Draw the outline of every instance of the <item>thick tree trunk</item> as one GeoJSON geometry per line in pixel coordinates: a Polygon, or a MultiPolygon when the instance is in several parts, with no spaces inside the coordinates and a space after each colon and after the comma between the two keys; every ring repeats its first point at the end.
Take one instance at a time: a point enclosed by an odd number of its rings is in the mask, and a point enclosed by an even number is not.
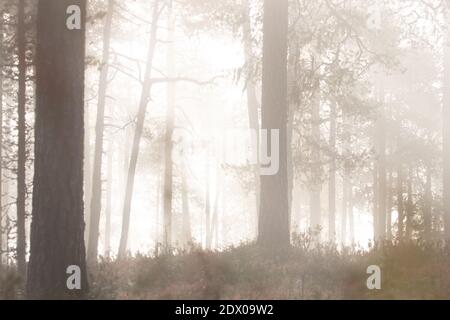
{"type": "MultiPolygon", "coordinates": [[[[172,245],[172,212],[173,190],[173,160],[172,156],[173,148],[173,135],[175,123],[175,82],[171,81],[167,83],[167,103],[166,116],[165,149],[164,158],[165,162],[164,171],[164,198],[163,207],[164,213],[163,246],[166,253],[170,252],[172,245]]],[[[167,77],[174,77],[174,65],[175,61],[174,52],[174,27],[175,23],[172,11],[172,1],[170,1],[168,13],[168,31],[167,40],[168,44],[167,53],[167,77]]]]}
{"type": "Polygon", "coordinates": [[[109,65],[110,46],[112,22],[114,7],[114,0],[109,0],[103,36],[103,47],[102,60],[99,83],[99,87],[97,111],[96,119],[94,160],[92,182],[92,196],[90,204],[90,222],[87,257],[88,263],[95,263],[97,260],[101,209],[102,205],[102,176],[104,124],[107,86],[109,65]]]}
{"type": "Polygon", "coordinates": [[[150,95],[152,84],[151,78],[154,54],[157,41],[158,20],[160,11],[160,0],[155,0],[152,18],[152,22],[149,47],[147,57],[147,63],[144,81],[142,89],[135,131],[128,170],[124,202],[123,211],[122,227],[118,256],[121,258],[125,256],[127,248],[128,237],[130,221],[131,206],[134,183],[136,169],[139,151],[139,146],[143,131],[147,106],[149,102],[150,95]]]}
{"type": "Polygon", "coordinates": [[[256,163],[253,163],[254,167],[253,172],[254,172],[255,192],[255,206],[256,210],[255,219],[255,227],[258,223],[260,200],[260,175],[259,168],[260,146],[260,135],[259,112],[258,113],[259,105],[256,92],[256,85],[254,79],[255,76],[253,68],[255,59],[252,48],[252,34],[250,16],[250,8],[248,0],[244,0],[242,5],[244,13],[244,23],[243,32],[245,56],[247,68],[247,82],[246,86],[247,103],[249,122],[249,127],[255,140],[254,148],[253,152],[256,163]]]}
{"type": "Polygon", "coordinates": [[[336,154],[336,104],[332,102],[331,106],[330,117],[330,134],[329,141],[331,156],[330,155],[329,176],[328,186],[329,190],[328,195],[329,195],[329,199],[328,233],[328,237],[330,242],[334,242],[336,235],[336,154]]]}
{"type": "Polygon", "coordinates": [[[3,26],[4,20],[3,16],[4,14],[3,9],[4,8],[0,7],[0,272],[3,265],[4,241],[4,227],[3,223],[4,219],[3,214],[4,214],[3,207],[3,181],[4,183],[3,174],[3,66],[4,68],[3,53],[4,55],[3,46],[4,39],[3,32],[3,26]]]}
{"type": "Polygon", "coordinates": [[[288,11],[288,0],[264,0],[263,35],[263,69],[262,92],[262,129],[268,131],[269,141],[262,141],[262,143],[269,143],[272,130],[279,130],[279,169],[276,174],[261,176],[261,195],[258,242],[261,246],[270,247],[282,247],[290,245],[290,235],[288,205],[287,160],[287,59],[288,11]]]}
{"type": "Polygon", "coordinates": [[[26,274],[26,244],[25,223],[26,211],[25,213],[26,189],[26,126],[25,120],[26,106],[26,73],[27,69],[26,64],[26,37],[25,14],[25,0],[19,0],[18,7],[18,28],[17,32],[18,54],[19,81],[18,84],[18,147],[17,170],[17,197],[16,201],[17,209],[17,244],[16,248],[17,256],[17,264],[19,273],[24,279],[26,274]]]}
{"type": "Polygon", "coordinates": [[[104,248],[104,255],[106,258],[110,258],[111,244],[111,226],[112,204],[112,194],[113,180],[112,182],[113,176],[113,160],[114,152],[113,148],[114,144],[111,140],[109,143],[108,153],[107,172],[107,188],[106,197],[105,220],[105,225],[104,248]]]}
{"type": "Polygon", "coordinates": [[[83,208],[83,177],[84,101],[85,35],[86,0],[40,0],[38,4],[36,62],[36,108],[35,131],[35,150],[33,203],[30,245],[30,259],[28,271],[27,294],[29,298],[82,298],[88,289],[85,255],[83,208]],[[81,10],[81,30],[66,28],[67,8],[72,5],[77,5],[81,10]],[[80,268],[81,290],[69,290],[67,286],[68,276],[67,271],[69,266],[76,266],[80,268]]]}

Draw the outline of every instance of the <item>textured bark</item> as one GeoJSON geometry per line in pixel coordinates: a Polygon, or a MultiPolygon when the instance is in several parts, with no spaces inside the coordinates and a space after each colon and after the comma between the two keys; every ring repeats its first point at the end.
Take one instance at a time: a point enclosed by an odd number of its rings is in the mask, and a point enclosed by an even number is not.
{"type": "Polygon", "coordinates": [[[17,242],[16,246],[18,271],[21,277],[25,278],[26,272],[26,244],[25,223],[26,211],[25,213],[26,189],[26,125],[25,121],[26,105],[26,73],[27,69],[26,64],[26,37],[25,14],[25,0],[19,0],[18,5],[18,26],[17,33],[18,55],[18,67],[19,71],[18,92],[18,134],[17,177],[17,197],[16,201],[17,209],[17,242]]]}
{"type": "MultiPolygon", "coordinates": [[[[163,244],[165,252],[169,252],[172,246],[172,212],[173,190],[173,160],[172,156],[173,148],[173,135],[175,123],[175,82],[167,82],[167,105],[165,122],[166,122],[164,162],[164,198],[163,205],[164,215],[163,244]]],[[[173,43],[174,39],[174,25],[175,23],[172,11],[172,2],[170,0],[168,14],[168,31],[167,40],[168,44],[167,53],[167,77],[174,77],[174,65],[175,61],[174,54],[174,47],[173,43]]]]}
{"type": "Polygon", "coordinates": [[[336,104],[332,102],[331,106],[330,119],[330,134],[329,141],[331,156],[330,155],[329,176],[328,186],[329,190],[328,193],[329,197],[328,201],[329,205],[328,228],[328,237],[330,242],[334,242],[336,235],[336,154],[335,156],[336,150],[336,104]]]}
{"type": "Polygon", "coordinates": [[[3,264],[4,242],[3,240],[4,236],[4,227],[3,220],[4,222],[3,211],[3,181],[4,183],[3,174],[3,65],[4,67],[3,54],[4,54],[3,47],[4,38],[3,33],[3,25],[4,21],[3,14],[4,16],[3,9],[0,5],[0,270],[3,264]]]}
{"type": "Polygon", "coordinates": [[[153,59],[157,42],[157,36],[160,1],[159,0],[155,0],[152,17],[152,23],[150,35],[150,40],[147,57],[145,76],[141,94],[134,137],[132,147],[128,170],[124,202],[123,208],[122,227],[118,256],[121,258],[125,256],[127,248],[128,237],[130,222],[131,206],[134,183],[136,169],[139,151],[139,146],[143,131],[147,106],[149,102],[150,94],[152,85],[151,78],[153,62],[153,59]]]}
{"type": "Polygon", "coordinates": [[[36,61],[36,108],[35,131],[35,150],[33,204],[30,244],[30,259],[28,271],[27,297],[44,299],[53,298],[82,298],[88,289],[84,240],[83,195],[84,87],[85,37],[86,0],[40,0],[38,4],[36,61]],[[66,10],[69,5],[77,5],[81,8],[82,25],[81,30],[70,30],[66,28],[66,10]],[[67,278],[66,269],[72,265],[80,266],[81,274],[81,290],[68,291],[66,284],[67,278]]]}
{"type": "MultiPolygon", "coordinates": [[[[263,69],[262,92],[262,129],[269,131],[275,129],[279,130],[279,171],[273,176],[261,176],[261,195],[258,242],[261,246],[270,247],[281,247],[290,245],[290,235],[288,205],[287,160],[287,70],[287,45],[288,23],[288,0],[264,0],[263,35],[263,69]]],[[[262,143],[269,143],[270,139],[262,143]]]]}
{"type": "Polygon", "coordinates": [[[103,47],[101,68],[99,82],[98,102],[97,109],[95,133],[95,145],[93,169],[92,184],[92,196],[90,204],[90,222],[87,257],[88,263],[93,263],[97,262],[100,221],[102,206],[102,173],[104,134],[104,128],[105,110],[109,64],[111,34],[112,22],[114,7],[114,0],[109,0],[103,36],[103,47]]]}

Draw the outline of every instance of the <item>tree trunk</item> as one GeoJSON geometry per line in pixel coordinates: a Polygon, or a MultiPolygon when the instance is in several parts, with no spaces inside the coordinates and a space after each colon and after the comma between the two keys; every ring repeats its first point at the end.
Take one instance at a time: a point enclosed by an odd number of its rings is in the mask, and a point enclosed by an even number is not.
{"type": "Polygon", "coordinates": [[[27,69],[26,64],[26,37],[25,14],[25,0],[19,0],[18,7],[18,27],[17,32],[18,54],[19,84],[18,82],[18,143],[17,178],[17,197],[16,201],[17,207],[17,248],[16,246],[18,272],[24,279],[26,274],[26,247],[25,218],[26,214],[25,210],[26,192],[26,127],[25,119],[26,107],[26,73],[27,69]]]}
{"type": "Polygon", "coordinates": [[[409,241],[411,239],[413,226],[412,225],[414,213],[413,203],[412,186],[412,180],[413,176],[412,171],[412,167],[409,168],[407,187],[407,191],[408,193],[407,197],[406,216],[406,237],[409,241]]]}
{"type": "Polygon", "coordinates": [[[378,146],[377,150],[378,158],[378,186],[379,190],[378,195],[378,218],[377,222],[378,236],[377,240],[381,241],[386,239],[386,201],[387,197],[386,188],[387,181],[386,180],[386,129],[384,117],[384,113],[383,113],[377,123],[377,134],[378,146]]]}
{"type": "Polygon", "coordinates": [[[28,272],[27,293],[28,298],[49,299],[80,298],[84,296],[88,289],[85,255],[83,208],[83,183],[84,91],[85,43],[86,0],[40,0],[38,4],[36,62],[36,94],[35,149],[33,205],[30,244],[30,259],[28,272]],[[66,28],[67,8],[73,4],[81,8],[81,30],[70,30],[66,28]],[[76,266],[80,267],[81,290],[69,290],[66,283],[69,275],[66,273],[69,266],[76,266]]]}
{"type": "Polygon", "coordinates": [[[268,141],[261,141],[271,147],[269,143],[271,130],[279,130],[279,169],[275,175],[261,175],[261,197],[258,242],[261,246],[276,248],[290,245],[290,235],[288,207],[287,162],[287,47],[288,21],[288,0],[264,0],[263,35],[263,69],[262,92],[262,129],[267,131],[268,141]]]}
{"type": "Polygon", "coordinates": [[[209,151],[208,153],[206,163],[206,173],[205,177],[206,181],[205,190],[205,247],[206,249],[210,249],[211,245],[211,216],[210,209],[211,211],[210,196],[210,172],[209,155],[209,151]]]}
{"type": "MultiPolygon", "coordinates": [[[[173,190],[173,160],[172,156],[173,148],[173,136],[175,121],[175,82],[171,81],[167,83],[167,106],[166,113],[165,152],[164,157],[165,161],[164,172],[164,200],[163,204],[164,210],[164,225],[163,246],[166,253],[170,252],[172,245],[172,212],[173,190]]],[[[173,40],[174,42],[174,27],[175,23],[172,11],[172,1],[169,1],[168,20],[168,31],[167,40],[168,44],[167,51],[167,77],[174,77],[174,65],[175,61],[173,40]]]]}
{"type": "Polygon", "coordinates": [[[128,237],[130,221],[131,206],[134,183],[136,169],[139,151],[139,146],[143,130],[147,106],[149,102],[151,88],[152,86],[151,78],[153,62],[153,59],[157,42],[157,35],[160,1],[161,0],[155,0],[152,18],[152,22],[149,47],[147,57],[147,63],[144,81],[142,89],[137,120],[131,153],[128,171],[123,210],[123,215],[121,235],[118,256],[121,258],[125,256],[127,248],[128,237]]]}
{"type": "Polygon", "coordinates": [[[348,170],[345,166],[344,171],[342,187],[343,196],[342,199],[342,208],[341,229],[341,242],[344,247],[347,243],[347,225],[348,203],[348,188],[349,184],[348,179],[348,170]]]}
{"type": "Polygon", "coordinates": [[[386,227],[386,236],[387,240],[392,241],[393,236],[392,231],[392,208],[393,206],[392,201],[393,195],[393,191],[392,187],[393,183],[392,184],[393,179],[392,170],[389,170],[387,188],[387,206],[386,227]]]}
{"type": "Polygon", "coordinates": [[[329,140],[331,156],[330,155],[329,176],[329,180],[328,184],[329,192],[329,219],[328,224],[329,230],[329,241],[334,243],[336,235],[336,104],[331,102],[330,121],[330,136],[329,140]]]}
{"type": "Polygon", "coordinates": [[[4,21],[3,14],[3,8],[0,7],[0,272],[3,265],[4,242],[3,239],[4,235],[3,216],[3,181],[4,183],[3,174],[3,65],[4,67],[3,56],[4,53],[3,48],[3,43],[4,39],[3,32],[3,25],[4,21]]]}
{"type": "Polygon", "coordinates": [[[399,241],[403,240],[404,232],[404,214],[403,183],[403,178],[402,165],[399,165],[397,169],[397,205],[398,217],[397,226],[398,224],[397,232],[397,236],[399,241]]]}
{"type": "Polygon", "coordinates": [[[313,179],[312,184],[310,187],[310,225],[311,229],[314,229],[321,225],[321,187],[322,189],[321,180],[321,168],[320,161],[321,161],[320,148],[320,98],[316,97],[313,102],[311,119],[312,123],[312,152],[311,156],[312,174],[313,179]]]}
{"type": "Polygon", "coordinates": [[[95,136],[96,134],[95,143],[94,160],[92,182],[92,196],[90,204],[90,224],[88,244],[88,250],[87,257],[88,263],[94,263],[97,261],[98,251],[99,232],[102,201],[102,176],[104,124],[105,112],[106,96],[108,81],[111,32],[114,7],[114,0],[109,0],[103,36],[103,47],[102,60],[99,83],[98,103],[97,110],[95,136]]]}
{"type": "Polygon", "coordinates": [[[189,206],[188,185],[186,175],[186,170],[185,159],[183,159],[182,162],[181,174],[182,176],[182,229],[182,239],[185,246],[189,245],[192,241],[191,227],[190,216],[189,206]]]}
{"type": "Polygon", "coordinates": [[[378,203],[379,198],[378,194],[379,190],[378,183],[379,185],[378,176],[378,167],[377,162],[378,161],[374,160],[373,167],[373,235],[374,241],[378,241],[379,239],[379,233],[378,220],[379,216],[378,203]]]}
{"type": "Polygon", "coordinates": [[[424,239],[428,241],[431,240],[432,228],[432,189],[431,166],[432,165],[428,164],[426,170],[426,180],[424,206],[423,212],[424,218],[423,217],[424,225],[424,239]]]}
{"type": "Polygon", "coordinates": [[[349,225],[349,229],[350,241],[351,245],[355,245],[355,239],[354,220],[354,205],[353,201],[354,201],[352,184],[349,184],[348,189],[348,205],[349,225]]]}
{"type": "Polygon", "coordinates": [[[113,174],[113,160],[114,152],[113,148],[114,144],[111,140],[109,143],[108,153],[107,172],[107,187],[106,198],[105,221],[104,254],[106,258],[110,258],[111,244],[111,226],[112,204],[112,190],[113,182],[112,184],[113,174]]]}
{"type": "Polygon", "coordinates": [[[245,57],[247,68],[246,91],[249,122],[249,127],[252,132],[253,138],[257,141],[254,141],[254,150],[252,150],[256,163],[252,163],[254,166],[253,173],[254,171],[255,193],[255,206],[256,210],[255,219],[255,227],[258,223],[260,200],[260,173],[259,169],[260,145],[260,137],[259,112],[258,114],[259,105],[256,92],[256,85],[254,79],[255,76],[253,68],[255,59],[252,48],[252,34],[250,16],[250,8],[248,0],[243,0],[244,21],[243,32],[245,57]]]}
{"type": "MultiPolygon", "coordinates": [[[[449,31],[447,29],[444,39],[444,67],[443,78],[444,76],[443,85],[443,195],[444,217],[444,239],[446,240],[450,239],[450,127],[449,123],[450,115],[450,40],[448,40],[449,31]]],[[[445,13],[444,16],[448,25],[448,9],[444,6],[445,13]]]]}

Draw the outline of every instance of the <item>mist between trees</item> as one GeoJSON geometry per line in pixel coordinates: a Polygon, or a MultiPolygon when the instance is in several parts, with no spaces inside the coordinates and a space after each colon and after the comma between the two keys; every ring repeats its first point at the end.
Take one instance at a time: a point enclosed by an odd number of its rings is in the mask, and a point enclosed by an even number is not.
{"type": "Polygon", "coordinates": [[[123,1],[111,0],[2,0],[0,4],[0,294],[8,298],[162,298],[299,298],[446,297],[450,290],[447,241],[450,235],[450,47],[448,26],[450,2],[446,0],[151,0],[123,1]],[[380,265],[383,276],[389,270],[387,292],[372,296],[365,289],[365,269],[371,264],[380,265]],[[396,263],[409,271],[405,277],[439,270],[439,280],[409,291],[402,272],[392,266],[396,263]],[[67,288],[68,266],[80,271],[80,289],[67,288]],[[242,287],[236,284],[241,266],[249,274],[242,287]],[[284,279],[276,278],[283,268],[290,270],[284,279]],[[332,271],[331,263],[337,263],[339,272],[332,271]],[[196,286],[206,281],[200,292],[196,286]]]}

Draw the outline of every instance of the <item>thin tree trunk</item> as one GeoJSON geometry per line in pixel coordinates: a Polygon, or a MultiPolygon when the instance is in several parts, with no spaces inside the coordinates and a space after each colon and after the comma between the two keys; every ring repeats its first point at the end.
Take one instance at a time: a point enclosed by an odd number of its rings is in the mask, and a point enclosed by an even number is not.
{"type": "Polygon", "coordinates": [[[160,239],[161,234],[160,231],[160,218],[161,196],[161,186],[162,182],[161,175],[162,175],[160,169],[158,168],[157,180],[156,197],[156,201],[155,212],[156,210],[155,223],[154,235],[155,245],[155,255],[157,256],[159,255],[160,239]]]}
{"type": "Polygon", "coordinates": [[[378,219],[377,223],[378,235],[378,240],[386,240],[386,200],[387,198],[386,187],[386,129],[384,115],[383,113],[377,124],[377,132],[378,146],[377,150],[378,156],[378,186],[379,190],[378,195],[378,219]]]}
{"type": "Polygon", "coordinates": [[[349,186],[348,177],[348,169],[344,167],[344,173],[343,177],[342,190],[343,194],[342,203],[342,208],[341,229],[341,242],[344,247],[347,243],[347,225],[348,203],[348,184],[349,186]]]}
{"type": "Polygon", "coordinates": [[[311,229],[314,229],[321,225],[321,191],[322,185],[320,180],[321,178],[321,168],[320,161],[321,161],[320,148],[320,97],[315,97],[312,108],[312,153],[311,157],[312,171],[312,175],[313,179],[312,184],[310,187],[310,225],[311,229]]]}
{"type": "MultiPolygon", "coordinates": [[[[444,37],[444,51],[443,94],[443,196],[444,218],[444,239],[446,240],[450,239],[450,127],[449,123],[450,115],[450,41],[447,39],[450,34],[447,27],[446,33],[446,37],[444,37]]],[[[444,5],[444,16],[447,26],[449,19],[448,8],[444,5]]]]}
{"type": "Polygon", "coordinates": [[[427,241],[431,240],[432,228],[432,188],[431,166],[432,165],[428,164],[426,170],[426,179],[424,208],[423,212],[424,216],[424,237],[427,241]]]}
{"type": "Polygon", "coordinates": [[[354,201],[353,188],[351,184],[349,184],[348,189],[348,205],[349,225],[349,233],[350,237],[351,245],[355,245],[355,239],[354,220],[354,201]]]}
{"type": "Polygon", "coordinates": [[[18,7],[18,28],[17,32],[18,52],[19,83],[18,86],[18,149],[17,172],[17,228],[17,245],[16,249],[17,255],[17,262],[19,274],[24,278],[26,274],[26,243],[25,224],[26,178],[26,125],[25,121],[26,105],[26,73],[27,69],[26,64],[26,37],[25,14],[25,0],[19,0],[18,7]]]}
{"type": "Polygon", "coordinates": [[[402,165],[399,165],[397,169],[397,201],[398,221],[397,223],[398,227],[397,236],[399,240],[399,241],[403,240],[404,234],[404,214],[403,183],[403,178],[402,165]]]}
{"type": "Polygon", "coordinates": [[[185,158],[182,161],[181,176],[182,174],[182,237],[185,247],[191,243],[192,241],[191,227],[189,206],[188,185],[186,175],[186,171],[185,158]]]}
{"type": "Polygon", "coordinates": [[[84,239],[83,200],[84,85],[86,4],[86,0],[40,0],[38,4],[36,62],[36,101],[34,183],[30,245],[30,259],[28,271],[27,298],[44,299],[55,298],[59,299],[84,297],[88,289],[84,239]],[[71,5],[77,5],[81,10],[81,30],[70,30],[66,28],[67,8],[71,5]],[[69,266],[78,266],[80,273],[81,290],[69,290],[67,286],[68,275],[67,271],[69,266]]]}
{"type": "MultiPolygon", "coordinates": [[[[175,121],[175,82],[167,82],[167,104],[166,115],[165,150],[164,157],[165,161],[164,172],[164,200],[163,204],[164,210],[164,233],[163,237],[164,241],[164,250],[166,253],[170,252],[172,245],[172,212],[173,190],[173,160],[172,156],[173,148],[173,136],[175,121]]],[[[172,1],[169,2],[168,17],[168,31],[167,40],[168,44],[167,53],[167,73],[168,77],[174,76],[174,65],[175,61],[173,40],[174,42],[174,27],[175,23],[172,11],[172,1]]]]}
{"type": "Polygon", "coordinates": [[[328,184],[329,192],[329,222],[328,220],[329,233],[328,237],[330,242],[334,242],[336,235],[336,154],[335,156],[336,150],[336,104],[331,102],[330,121],[330,136],[329,140],[331,156],[330,155],[329,176],[329,180],[328,184]]]}
{"type": "Polygon", "coordinates": [[[139,150],[139,146],[143,130],[147,106],[149,102],[151,88],[152,86],[151,78],[153,61],[157,40],[158,19],[160,14],[160,0],[155,0],[153,12],[149,47],[147,57],[147,63],[144,81],[142,89],[137,120],[131,153],[127,178],[123,211],[122,229],[118,254],[119,257],[124,257],[126,253],[127,247],[130,220],[131,206],[134,182],[139,150]]]}
{"type": "MultiPolygon", "coordinates": [[[[264,0],[263,35],[263,66],[262,89],[262,129],[267,131],[267,136],[271,137],[271,129],[279,130],[279,168],[275,175],[261,175],[261,198],[260,209],[258,243],[263,246],[272,248],[290,246],[290,235],[288,201],[287,164],[287,80],[287,45],[288,23],[288,0],[264,0]]],[[[268,141],[261,141],[266,144],[271,148],[268,141]]]]}
{"type": "Polygon", "coordinates": [[[379,198],[378,194],[379,190],[378,183],[379,185],[378,176],[378,166],[376,162],[377,161],[374,161],[373,166],[373,235],[374,241],[378,241],[379,239],[379,235],[378,230],[379,232],[378,221],[379,216],[378,214],[379,210],[378,209],[378,202],[379,198]]]}
{"type": "Polygon", "coordinates": [[[211,227],[210,229],[211,221],[211,216],[210,209],[211,211],[210,196],[210,173],[209,152],[207,156],[206,167],[206,173],[205,177],[206,181],[205,190],[205,248],[209,250],[210,248],[211,250],[211,227]]]}
{"type": "Polygon", "coordinates": [[[112,201],[113,171],[113,160],[114,152],[113,148],[114,144],[111,140],[109,143],[108,153],[107,172],[107,187],[106,198],[105,221],[105,234],[104,241],[105,239],[104,248],[104,255],[107,259],[110,257],[111,245],[111,225],[112,205],[112,201]]]}
{"type": "Polygon", "coordinates": [[[393,237],[392,230],[392,214],[393,200],[392,202],[393,195],[393,191],[392,187],[393,183],[392,184],[393,180],[392,170],[390,170],[388,175],[387,192],[387,206],[386,227],[386,236],[387,240],[391,241],[393,237]]]}
{"type": "Polygon", "coordinates": [[[413,179],[412,167],[410,166],[408,175],[407,190],[408,193],[407,198],[406,219],[406,237],[409,241],[411,239],[413,226],[412,225],[414,213],[413,203],[412,186],[412,177],[413,179]]]}
{"type": "Polygon", "coordinates": [[[97,113],[96,120],[94,161],[92,181],[92,196],[90,204],[90,226],[88,244],[88,251],[87,255],[88,263],[95,263],[97,260],[101,209],[102,205],[102,176],[104,124],[108,73],[109,67],[110,46],[112,22],[114,6],[114,0],[109,0],[103,36],[103,45],[102,62],[100,74],[97,113]]]}

